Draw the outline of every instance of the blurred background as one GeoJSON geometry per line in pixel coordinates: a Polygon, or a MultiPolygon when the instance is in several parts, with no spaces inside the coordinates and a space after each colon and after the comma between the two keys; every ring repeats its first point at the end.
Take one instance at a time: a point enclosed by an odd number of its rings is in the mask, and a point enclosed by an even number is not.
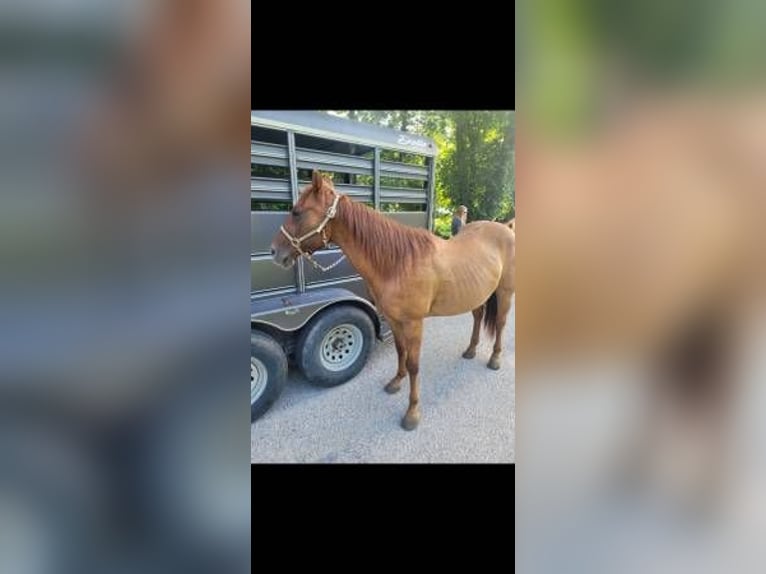
{"type": "Polygon", "coordinates": [[[766,186],[766,37],[759,30],[765,7],[753,2],[618,2],[547,0],[517,3],[516,48],[517,121],[516,168],[518,222],[517,405],[516,567],[522,572],[761,572],[766,566],[759,534],[766,523],[766,423],[764,298],[766,186]]]}
{"type": "Polygon", "coordinates": [[[250,507],[249,438],[245,383],[248,350],[249,236],[247,156],[250,88],[250,4],[233,0],[94,1],[90,0],[3,2],[0,19],[0,279],[0,572],[89,572],[250,571],[250,507]]]}

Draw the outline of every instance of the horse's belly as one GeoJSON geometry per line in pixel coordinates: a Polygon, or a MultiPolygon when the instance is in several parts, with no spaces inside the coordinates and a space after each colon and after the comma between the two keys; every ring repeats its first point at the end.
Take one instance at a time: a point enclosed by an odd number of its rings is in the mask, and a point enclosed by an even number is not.
{"type": "Polygon", "coordinates": [[[454,291],[440,293],[434,300],[429,313],[430,316],[447,316],[456,315],[469,312],[485,303],[497,287],[497,282],[482,289],[477,289],[470,293],[461,293],[454,291]]]}

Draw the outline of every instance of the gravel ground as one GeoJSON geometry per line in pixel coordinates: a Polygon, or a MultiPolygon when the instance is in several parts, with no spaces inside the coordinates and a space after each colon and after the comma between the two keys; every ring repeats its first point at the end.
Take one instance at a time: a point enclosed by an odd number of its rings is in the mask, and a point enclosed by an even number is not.
{"type": "Polygon", "coordinates": [[[425,323],[420,369],[422,420],[414,432],[405,431],[398,425],[407,408],[409,384],[405,382],[400,392],[392,396],[385,393],[383,387],[396,370],[396,353],[393,343],[377,343],[364,370],[356,378],[336,388],[327,389],[312,387],[299,372],[291,370],[285,391],[268,412],[251,426],[251,463],[294,462],[370,462],[393,463],[441,462],[446,463],[512,463],[515,459],[515,301],[506,327],[501,370],[493,371],[485,367],[491,353],[492,343],[483,332],[475,360],[465,360],[460,357],[470,338],[472,316],[468,314],[452,317],[428,318],[425,323]]]}

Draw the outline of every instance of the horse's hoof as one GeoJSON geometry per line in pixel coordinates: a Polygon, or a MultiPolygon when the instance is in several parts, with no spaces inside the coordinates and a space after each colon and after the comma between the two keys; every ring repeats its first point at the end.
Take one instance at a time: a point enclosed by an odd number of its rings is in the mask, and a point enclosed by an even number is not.
{"type": "Polygon", "coordinates": [[[498,357],[494,357],[493,355],[487,365],[487,367],[493,370],[499,370],[500,368],[500,358],[498,357]]]}
{"type": "Polygon", "coordinates": [[[474,348],[473,350],[467,349],[462,355],[463,358],[468,359],[472,359],[474,358],[476,353],[474,348]]]}
{"type": "Polygon", "coordinates": [[[392,379],[389,383],[385,385],[384,390],[389,394],[394,394],[398,392],[401,388],[402,384],[402,379],[392,379]]]}
{"type": "Polygon", "coordinates": [[[404,430],[411,431],[415,429],[418,425],[420,420],[420,412],[412,414],[408,413],[403,417],[401,421],[401,425],[404,430]]]}

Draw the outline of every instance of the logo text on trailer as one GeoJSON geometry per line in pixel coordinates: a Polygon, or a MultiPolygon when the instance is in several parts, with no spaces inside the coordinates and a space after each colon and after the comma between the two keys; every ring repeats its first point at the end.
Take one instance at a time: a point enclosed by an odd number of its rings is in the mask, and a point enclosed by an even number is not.
{"type": "Polygon", "coordinates": [[[429,147],[427,141],[412,138],[406,135],[400,135],[398,141],[399,145],[408,145],[425,149],[429,147]]]}

